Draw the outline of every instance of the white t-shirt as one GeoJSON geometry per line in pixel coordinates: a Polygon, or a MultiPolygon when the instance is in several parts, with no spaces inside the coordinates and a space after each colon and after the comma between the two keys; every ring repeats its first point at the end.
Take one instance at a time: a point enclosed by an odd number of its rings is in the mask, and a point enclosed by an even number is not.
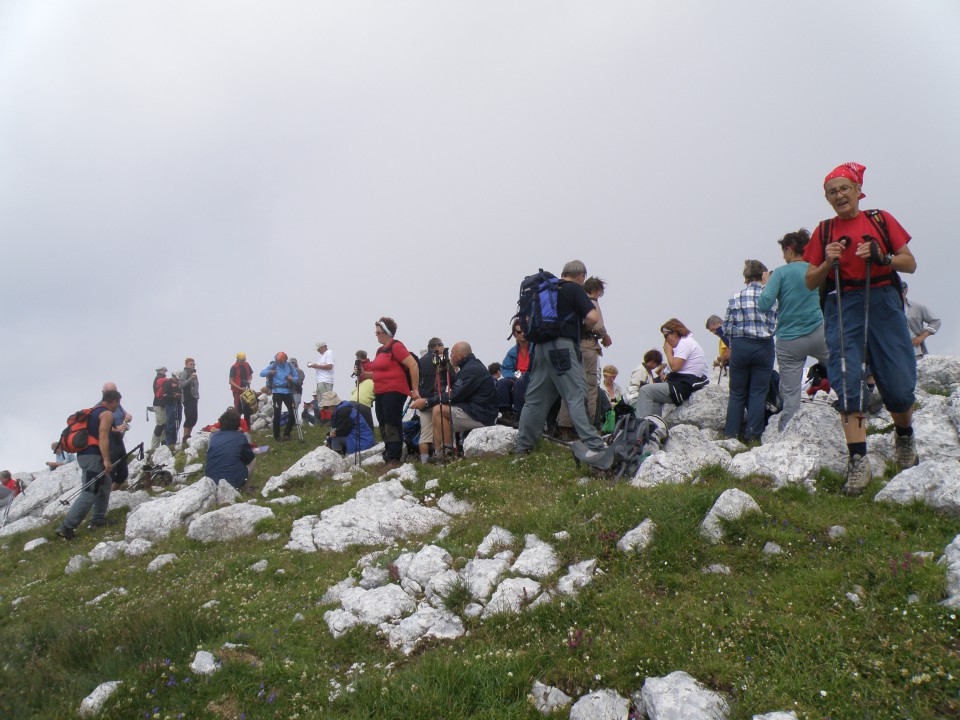
{"type": "Polygon", "coordinates": [[[684,359],[684,365],[677,372],[699,376],[708,376],[709,372],[701,346],[693,339],[692,335],[688,334],[687,336],[681,338],[673,351],[674,357],[684,359]]]}
{"type": "MultiPolygon", "coordinates": [[[[318,368],[316,370],[316,384],[323,383],[334,384],[334,369],[332,366],[329,370],[325,370],[318,368]]],[[[329,364],[334,366],[334,354],[328,349],[327,351],[321,354],[317,364],[324,365],[329,364]]]]}

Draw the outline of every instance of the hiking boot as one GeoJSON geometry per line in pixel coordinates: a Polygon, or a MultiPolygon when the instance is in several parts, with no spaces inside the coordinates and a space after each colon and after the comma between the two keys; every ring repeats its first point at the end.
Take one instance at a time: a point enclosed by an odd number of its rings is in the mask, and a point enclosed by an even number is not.
{"type": "Polygon", "coordinates": [[[901,470],[913,467],[919,464],[919,460],[915,445],[915,440],[913,435],[905,436],[901,436],[895,432],[895,459],[896,463],[901,470]]]}
{"type": "Polygon", "coordinates": [[[883,399],[879,391],[874,390],[869,393],[867,400],[867,412],[871,415],[876,415],[883,410],[884,406],[883,399]]]}
{"type": "Polygon", "coordinates": [[[844,474],[846,482],[841,491],[844,494],[852,496],[860,496],[872,480],[872,476],[868,459],[859,455],[853,455],[848,461],[844,474]]]}
{"type": "Polygon", "coordinates": [[[62,525],[55,530],[55,534],[60,537],[66,540],[72,540],[75,536],[75,531],[62,525]]]}

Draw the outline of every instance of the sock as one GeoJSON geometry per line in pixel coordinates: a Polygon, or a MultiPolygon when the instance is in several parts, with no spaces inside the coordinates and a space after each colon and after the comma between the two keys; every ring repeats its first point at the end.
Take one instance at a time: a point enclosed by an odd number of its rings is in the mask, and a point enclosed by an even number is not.
{"type": "Polygon", "coordinates": [[[866,383],[866,386],[868,390],[872,393],[875,389],[875,383],[866,383]]]}
{"type": "Polygon", "coordinates": [[[428,462],[429,456],[426,454],[420,454],[420,463],[424,463],[428,462]]]}
{"type": "Polygon", "coordinates": [[[913,430],[912,425],[905,428],[901,428],[895,425],[895,431],[897,436],[904,437],[908,437],[913,435],[913,430]]]}
{"type": "Polygon", "coordinates": [[[852,457],[855,455],[859,455],[861,457],[865,457],[867,453],[867,445],[865,441],[864,442],[854,443],[849,443],[847,444],[849,456],[852,457]]]}

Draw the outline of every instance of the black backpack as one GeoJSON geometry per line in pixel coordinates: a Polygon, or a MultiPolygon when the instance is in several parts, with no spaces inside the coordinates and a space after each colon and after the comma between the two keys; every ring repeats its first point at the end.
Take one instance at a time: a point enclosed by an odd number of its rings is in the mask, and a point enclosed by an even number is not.
{"type": "Polygon", "coordinates": [[[538,273],[525,277],[521,284],[518,301],[518,309],[514,319],[518,321],[525,336],[530,342],[539,343],[558,338],[568,317],[560,317],[558,307],[560,280],[550,272],[540,269],[538,273]]]}
{"type": "Polygon", "coordinates": [[[589,450],[580,440],[572,444],[575,461],[578,467],[582,462],[615,478],[633,478],[643,461],[648,457],[663,448],[669,437],[669,433],[665,424],[657,415],[638,419],[634,413],[625,413],[618,418],[615,428],[604,456],[587,463],[584,457],[589,450]]]}

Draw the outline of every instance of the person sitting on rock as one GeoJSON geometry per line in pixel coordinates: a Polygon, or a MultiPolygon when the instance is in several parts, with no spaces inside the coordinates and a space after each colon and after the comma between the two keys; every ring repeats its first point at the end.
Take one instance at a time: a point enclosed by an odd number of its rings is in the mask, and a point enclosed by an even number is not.
{"type": "Polygon", "coordinates": [[[642,363],[633,370],[624,397],[629,404],[635,405],[641,387],[648,384],[664,382],[666,375],[666,365],[663,360],[663,356],[661,352],[655,349],[651,349],[644,354],[642,363]]]}
{"type": "Polygon", "coordinates": [[[706,322],[706,329],[719,338],[718,356],[713,360],[713,367],[718,368],[724,371],[729,363],[731,351],[729,345],[729,339],[723,329],[723,319],[716,315],[711,315],[706,322]]]}
{"type": "Polygon", "coordinates": [[[456,378],[449,392],[434,393],[425,398],[417,398],[410,406],[421,411],[432,409],[432,416],[434,439],[440,451],[435,457],[454,453],[454,432],[461,432],[495,424],[498,415],[497,398],[493,381],[486,367],[473,353],[469,343],[460,340],[453,347],[450,354],[450,363],[457,368],[456,378]]]}
{"type": "MultiPolygon", "coordinates": [[[[255,466],[256,454],[246,434],[241,431],[241,417],[235,408],[230,407],[218,419],[219,431],[211,433],[206,458],[205,475],[218,484],[220,480],[224,480],[237,490],[242,489],[251,477],[255,466]]],[[[253,491],[252,487],[248,486],[247,491],[253,491]]]]}
{"type": "Polygon", "coordinates": [[[674,317],[661,325],[661,333],[664,338],[663,350],[670,372],[666,377],[665,382],[645,384],[641,387],[636,401],[637,415],[643,417],[653,414],[662,416],[663,406],[667,401],[679,406],[683,402],[694,392],[706,386],[709,382],[703,350],[683,323],[674,317]]]}
{"type": "Polygon", "coordinates": [[[51,470],[62,466],[76,460],[76,455],[72,453],[68,453],[63,450],[59,441],[51,442],[51,449],[55,456],[55,460],[46,462],[47,467],[51,470]]]}
{"type": "Polygon", "coordinates": [[[527,380],[527,375],[530,365],[530,346],[523,332],[519,322],[515,320],[512,326],[511,335],[507,337],[514,340],[514,345],[509,349],[500,365],[500,376],[495,385],[498,401],[499,410],[502,418],[510,424],[516,424],[518,418],[523,407],[527,380]]]}
{"type": "Polygon", "coordinates": [[[319,402],[319,407],[332,410],[330,424],[331,428],[326,439],[326,445],[342,455],[346,455],[369,449],[375,444],[371,408],[356,401],[342,401],[333,390],[324,393],[319,402]]]}

